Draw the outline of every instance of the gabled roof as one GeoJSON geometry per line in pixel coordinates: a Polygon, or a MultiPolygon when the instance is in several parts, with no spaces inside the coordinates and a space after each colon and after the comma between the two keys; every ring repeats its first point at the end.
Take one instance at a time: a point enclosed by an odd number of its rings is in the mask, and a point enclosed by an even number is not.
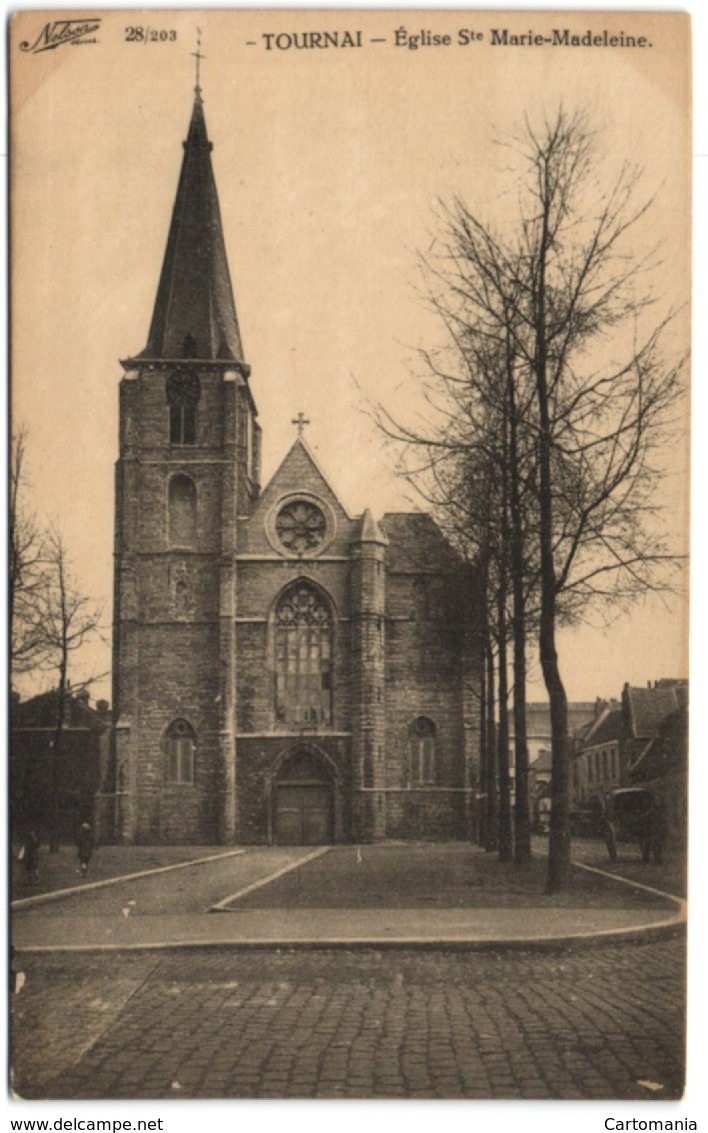
{"type": "Polygon", "coordinates": [[[623,712],[619,709],[604,713],[597,722],[597,726],[589,731],[584,740],[582,746],[584,750],[613,741],[618,741],[623,738],[624,728],[623,712]]]}
{"type": "Polygon", "coordinates": [[[541,773],[550,772],[552,768],[552,752],[543,748],[539,753],[535,760],[531,762],[530,767],[536,774],[541,773]]]}
{"type": "Polygon", "coordinates": [[[688,696],[688,685],[667,685],[661,687],[635,688],[626,685],[623,691],[623,698],[627,724],[631,735],[637,738],[652,737],[657,735],[664,720],[679,708],[687,704],[688,696]]]}
{"type": "Polygon", "coordinates": [[[324,497],[335,503],[347,513],[310,447],[302,436],[298,435],[263,490],[262,498],[269,496],[278,484],[285,485],[292,482],[299,489],[304,491],[321,492],[324,497]]]}
{"type": "Polygon", "coordinates": [[[660,776],[677,772],[685,772],[687,768],[688,740],[688,706],[683,704],[664,719],[655,738],[645,743],[643,750],[635,754],[629,768],[632,781],[637,782],[652,780],[660,776]]]}
{"type": "Polygon", "coordinates": [[[212,143],[208,140],[201,96],[197,89],[194,102],[168,238],[147,345],[135,360],[191,359],[244,363],[242,347],[225,248],[218,198],[211,160],[212,143]]]}
{"type": "Polygon", "coordinates": [[[595,728],[597,721],[593,719],[593,720],[586,721],[572,730],[571,735],[576,744],[581,743],[585,743],[593,729],[595,728]]]}
{"type": "Polygon", "coordinates": [[[419,571],[425,572],[440,571],[461,566],[461,561],[431,516],[426,513],[386,513],[381,521],[381,527],[389,542],[387,561],[390,570],[419,571]]]}

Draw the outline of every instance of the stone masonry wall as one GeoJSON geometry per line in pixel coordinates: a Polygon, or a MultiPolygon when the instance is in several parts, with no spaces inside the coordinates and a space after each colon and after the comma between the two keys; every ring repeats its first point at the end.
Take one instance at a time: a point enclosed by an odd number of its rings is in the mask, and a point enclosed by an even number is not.
{"type": "MultiPolygon", "coordinates": [[[[197,444],[169,445],[169,420],[164,371],[145,371],[121,382],[121,453],[116,476],[116,622],[114,634],[114,713],[121,730],[120,750],[123,754],[121,811],[127,815],[121,835],[142,842],[217,842],[222,835],[226,782],[219,734],[223,731],[224,674],[220,653],[220,611],[222,602],[224,537],[230,515],[236,516],[235,436],[239,385],[216,370],[201,369],[201,394],[197,409],[197,444]],[[166,772],[166,728],[179,717],[188,721],[197,735],[194,783],[169,783],[166,772]],[[175,474],[189,475],[196,487],[196,528],[189,546],[175,545],[169,524],[169,482],[175,474]]],[[[224,749],[233,757],[233,741],[224,749]]]]}
{"type": "Polygon", "coordinates": [[[465,738],[462,695],[463,677],[462,633],[437,579],[416,575],[391,573],[388,580],[387,613],[396,612],[386,620],[386,735],[388,835],[393,837],[422,838],[463,838],[467,832],[466,814],[469,800],[465,761],[465,738]],[[418,716],[428,717],[435,725],[436,782],[429,786],[420,786],[410,782],[410,727],[418,716]]]}
{"type": "Polygon", "coordinates": [[[219,686],[219,669],[216,661],[217,625],[150,625],[141,627],[138,668],[139,705],[135,714],[137,773],[137,837],[139,841],[218,842],[218,823],[222,784],[222,771],[218,745],[219,721],[214,692],[219,686]],[[195,779],[193,784],[169,784],[166,777],[166,729],[178,717],[187,720],[196,733],[195,779]]]}

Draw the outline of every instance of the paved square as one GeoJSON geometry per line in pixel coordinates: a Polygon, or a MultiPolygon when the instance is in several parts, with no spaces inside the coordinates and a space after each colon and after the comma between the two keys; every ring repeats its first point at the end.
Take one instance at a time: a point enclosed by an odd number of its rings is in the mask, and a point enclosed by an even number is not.
{"type": "MultiPolygon", "coordinates": [[[[651,914],[648,892],[579,871],[563,896],[542,897],[543,861],[521,874],[468,846],[395,848],[351,847],[306,862],[275,851],[259,851],[110,886],[16,912],[13,932],[27,927],[48,944],[68,924],[78,945],[91,923],[136,925],[147,942],[158,944],[176,909],[189,909],[188,922],[202,925],[206,947],[99,952],[19,952],[27,986],[13,1001],[13,1085],[19,1095],[32,1099],[263,1098],[677,1099],[683,1090],[685,993],[685,938],[679,928],[673,936],[642,936],[624,942],[505,948],[488,942],[485,951],[448,947],[279,947],[276,932],[268,946],[249,949],[218,940],[223,928],[256,917],[313,917],[329,902],[331,915],[415,919],[419,898],[426,918],[460,916],[473,928],[480,918],[518,916],[531,928],[543,918],[591,926],[600,914],[634,918],[651,914]],[[279,874],[223,914],[210,914],[207,909],[240,889],[279,874]]],[[[661,878],[654,868],[631,862],[632,879],[659,889],[661,878]]]]}
{"type": "Polygon", "coordinates": [[[684,942],[667,940],[652,943],[601,947],[557,954],[339,951],[185,952],[158,956],[31,958],[25,966],[28,984],[15,1004],[15,1089],[25,1098],[301,1098],[512,1098],[618,1099],[677,1098],[682,1094],[684,942]],[[641,1082],[656,1083],[655,1093],[641,1082]]]}

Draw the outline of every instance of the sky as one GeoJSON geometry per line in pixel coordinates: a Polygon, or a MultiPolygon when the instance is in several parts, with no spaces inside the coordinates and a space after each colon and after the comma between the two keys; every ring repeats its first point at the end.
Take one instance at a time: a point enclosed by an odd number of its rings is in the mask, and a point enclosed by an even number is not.
{"type": "MultiPolygon", "coordinates": [[[[687,301],[689,253],[687,70],[679,36],[647,14],[596,14],[594,25],[651,36],[651,51],[491,48],[485,40],[501,20],[492,12],[199,12],[203,55],[201,80],[238,316],[264,435],[264,483],[295,438],[291,418],[302,410],[310,420],[307,439],[349,512],[400,510],[422,505],[392,470],[395,460],[365,408],[372,399],[415,421],[423,413],[416,351],[439,340],[441,330],[421,300],[418,258],[440,234],[439,205],[459,194],[499,224],[513,214],[516,194],[495,136],[563,105],[587,109],[610,172],[624,159],[644,167],[644,186],[657,200],[639,242],[663,241],[663,265],[655,286],[667,305],[687,301]],[[364,28],[362,49],[267,51],[264,33],[364,28]],[[395,29],[405,26],[409,34],[482,31],[484,44],[407,49],[394,46],[395,29]]],[[[103,604],[105,625],[111,624],[113,467],[116,458],[119,361],[145,346],[193,96],[196,14],[184,11],[149,13],[154,30],[176,31],[176,40],[135,43],[125,29],[146,19],[135,12],[102,12],[101,43],[34,54],[13,50],[36,29],[36,14],[24,12],[12,31],[13,419],[29,429],[28,469],[32,504],[40,519],[60,524],[81,586],[103,604]]],[[[687,672],[687,605],[651,598],[607,627],[597,614],[592,624],[560,634],[561,667],[570,700],[618,696],[625,681],[636,685],[687,672]]],[[[665,499],[675,531],[687,532],[687,432],[666,455],[665,499]]],[[[106,644],[83,658],[86,669],[108,671],[111,657],[106,644]]],[[[513,23],[517,31],[544,26],[541,14],[523,13],[513,23]]],[[[531,699],[545,698],[537,668],[532,670],[531,699]]]]}

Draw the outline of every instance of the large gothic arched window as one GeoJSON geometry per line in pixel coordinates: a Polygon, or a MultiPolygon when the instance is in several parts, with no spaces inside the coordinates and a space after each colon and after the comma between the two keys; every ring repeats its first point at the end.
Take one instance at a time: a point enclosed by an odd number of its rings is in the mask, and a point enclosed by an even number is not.
{"type": "Polygon", "coordinates": [[[332,724],[332,617],[329,605],[319,592],[306,582],[300,581],[287,588],[277,603],[275,617],[276,718],[279,723],[297,727],[313,727],[332,724]]]}

